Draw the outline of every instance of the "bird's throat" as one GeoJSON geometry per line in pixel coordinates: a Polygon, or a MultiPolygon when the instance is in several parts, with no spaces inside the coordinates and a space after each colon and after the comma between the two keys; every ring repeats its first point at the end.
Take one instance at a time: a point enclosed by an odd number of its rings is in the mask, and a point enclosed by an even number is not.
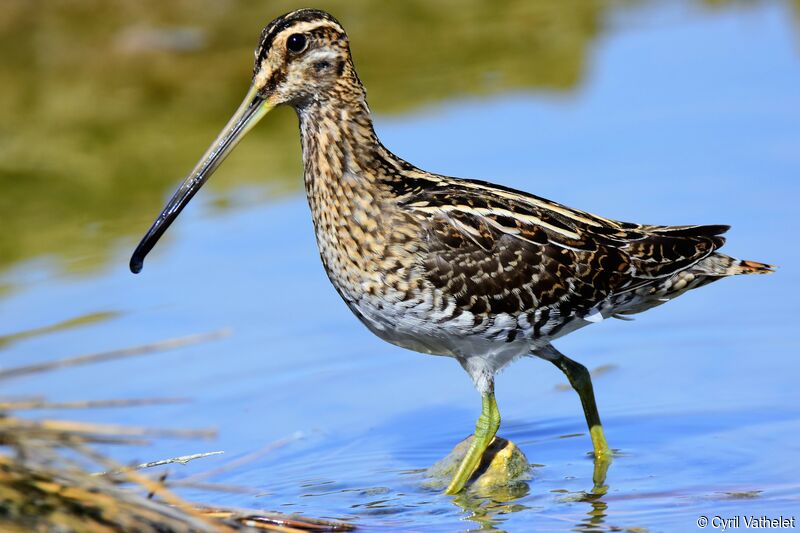
{"type": "Polygon", "coordinates": [[[349,98],[331,98],[321,99],[297,109],[300,125],[305,179],[307,191],[311,198],[316,186],[325,186],[324,182],[358,178],[368,179],[370,164],[380,144],[374,132],[369,110],[365,99],[351,94],[349,98]]]}
{"type": "Polygon", "coordinates": [[[384,151],[373,130],[371,117],[364,96],[357,98],[350,94],[351,98],[320,100],[297,110],[301,129],[305,187],[322,259],[330,278],[344,295],[352,288],[362,283],[371,263],[383,252],[381,233],[386,225],[384,219],[390,212],[378,182],[379,174],[375,170],[384,151]]]}

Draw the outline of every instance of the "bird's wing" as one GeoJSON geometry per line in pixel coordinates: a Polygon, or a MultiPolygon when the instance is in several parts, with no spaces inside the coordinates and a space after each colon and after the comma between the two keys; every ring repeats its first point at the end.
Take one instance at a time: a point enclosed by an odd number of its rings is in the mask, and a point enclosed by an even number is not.
{"type": "Polygon", "coordinates": [[[424,270],[430,281],[447,292],[471,301],[480,310],[487,306],[491,312],[514,312],[555,305],[566,307],[562,312],[582,309],[586,311],[609,296],[637,288],[690,267],[710,254],[725,242],[718,235],[726,230],[727,226],[646,226],[609,220],[525,193],[473,180],[442,179],[403,198],[401,207],[422,218],[426,245],[424,270]]]}

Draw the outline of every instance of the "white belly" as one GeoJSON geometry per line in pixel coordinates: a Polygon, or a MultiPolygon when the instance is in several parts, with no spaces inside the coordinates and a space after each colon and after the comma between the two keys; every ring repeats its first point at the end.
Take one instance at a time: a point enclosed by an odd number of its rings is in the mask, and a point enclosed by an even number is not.
{"type": "Polygon", "coordinates": [[[454,357],[466,368],[469,361],[479,359],[485,367],[493,373],[499,370],[518,357],[529,354],[536,344],[526,335],[519,335],[511,342],[507,341],[507,332],[518,327],[516,319],[506,314],[494,317],[491,324],[476,327],[472,313],[464,312],[452,319],[444,320],[453,314],[446,308],[438,312],[434,311],[424,302],[397,302],[391,303],[381,299],[363,299],[349,306],[372,332],[385,341],[415,351],[427,354],[454,357]]]}

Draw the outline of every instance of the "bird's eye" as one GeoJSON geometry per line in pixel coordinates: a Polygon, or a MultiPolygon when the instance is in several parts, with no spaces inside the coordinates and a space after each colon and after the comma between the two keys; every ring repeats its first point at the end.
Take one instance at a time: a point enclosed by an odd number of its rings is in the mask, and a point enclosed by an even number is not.
{"type": "Polygon", "coordinates": [[[301,34],[291,34],[287,40],[287,49],[294,53],[300,53],[306,48],[307,42],[305,35],[301,34]]]}

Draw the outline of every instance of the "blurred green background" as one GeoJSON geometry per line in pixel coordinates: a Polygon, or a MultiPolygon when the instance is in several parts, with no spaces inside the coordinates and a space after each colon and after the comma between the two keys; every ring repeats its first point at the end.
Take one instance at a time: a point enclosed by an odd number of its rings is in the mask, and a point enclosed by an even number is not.
{"type": "MultiPolygon", "coordinates": [[[[252,65],[252,52],[261,27],[274,17],[299,6],[298,2],[237,0],[124,1],[92,0],[4,0],[0,5],[0,214],[4,226],[0,238],[0,271],[25,260],[48,255],[62,272],[88,272],[103,264],[111,243],[122,236],[135,240],[148,225],[165,196],[191,167],[246,92],[252,65]]],[[[371,107],[378,115],[395,113],[457,97],[531,88],[549,92],[575,91],[586,73],[593,42],[609,30],[609,12],[614,9],[637,10],[648,1],[559,0],[352,2],[323,0],[315,3],[347,22],[357,68],[368,89],[371,107]]],[[[259,195],[277,195],[301,188],[299,142],[293,113],[285,108],[271,115],[267,125],[253,132],[259,140],[244,143],[226,165],[226,179],[210,182],[219,191],[259,182],[259,195]]],[[[696,3],[700,9],[748,9],[756,1],[717,0],[696,3]]],[[[800,12],[800,0],[792,0],[795,20],[800,12]]],[[[224,193],[217,202],[224,209],[224,193]]]]}

